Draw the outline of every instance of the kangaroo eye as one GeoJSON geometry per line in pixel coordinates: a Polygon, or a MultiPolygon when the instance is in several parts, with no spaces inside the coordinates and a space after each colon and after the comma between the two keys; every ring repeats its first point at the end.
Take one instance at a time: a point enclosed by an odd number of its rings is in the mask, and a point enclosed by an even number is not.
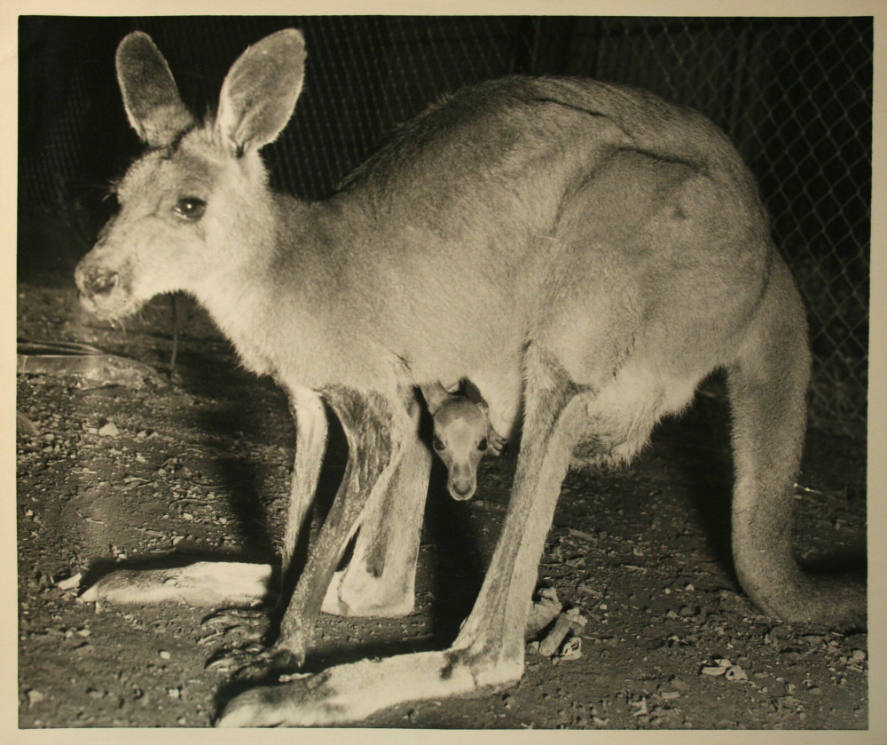
{"type": "Polygon", "coordinates": [[[200,219],[204,213],[207,204],[201,199],[194,197],[186,197],[178,200],[173,210],[177,216],[188,221],[196,221],[200,219]]]}
{"type": "Polygon", "coordinates": [[[445,449],[445,445],[439,437],[435,435],[433,439],[433,445],[434,449],[438,451],[442,451],[445,449]]]}
{"type": "Polygon", "coordinates": [[[486,438],[482,438],[479,442],[476,448],[480,451],[484,451],[486,450],[488,445],[487,440],[486,438]]]}

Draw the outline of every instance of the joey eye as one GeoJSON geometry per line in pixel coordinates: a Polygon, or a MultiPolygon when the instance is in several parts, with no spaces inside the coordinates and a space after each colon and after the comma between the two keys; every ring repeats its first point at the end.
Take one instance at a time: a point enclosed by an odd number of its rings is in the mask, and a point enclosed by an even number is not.
{"type": "Polygon", "coordinates": [[[433,439],[433,446],[436,451],[442,451],[445,449],[445,445],[441,439],[436,435],[435,435],[433,439]]]}
{"type": "Polygon", "coordinates": [[[196,221],[200,219],[204,213],[206,206],[205,201],[195,197],[185,197],[178,200],[173,210],[176,215],[181,218],[188,221],[196,221]]]}
{"type": "Polygon", "coordinates": [[[477,445],[477,449],[480,451],[484,451],[487,449],[488,445],[487,440],[486,438],[482,438],[477,445]]]}

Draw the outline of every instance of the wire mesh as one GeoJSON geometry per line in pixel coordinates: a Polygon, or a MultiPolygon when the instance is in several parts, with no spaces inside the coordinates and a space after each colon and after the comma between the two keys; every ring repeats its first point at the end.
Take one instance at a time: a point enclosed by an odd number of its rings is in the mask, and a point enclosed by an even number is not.
{"type": "Polygon", "coordinates": [[[815,362],[810,417],[816,426],[861,438],[865,436],[867,393],[873,36],[871,18],[716,19],[690,18],[341,16],[296,18],[243,17],[119,18],[88,19],[29,17],[21,18],[19,210],[65,198],[100,213],[104,186],[139,149],[122,113],[112,66],[114,46],[126,32],[138,27],[151,34],[170,62],[185,100],[199,113],[211,109],[227,68],[246,45],[279,28],[294,24],[305,31],[309,47],[306,89],[285,135],[266,150],[274,184],[307,198],[322,197],[373,150],[386,132],[446,92],[484,79],[512,73],[585,75],[640,86],[705,113],[729,134],[755,174],[772,217],[774,238],[792,267],[808,306],[815,362]]]}

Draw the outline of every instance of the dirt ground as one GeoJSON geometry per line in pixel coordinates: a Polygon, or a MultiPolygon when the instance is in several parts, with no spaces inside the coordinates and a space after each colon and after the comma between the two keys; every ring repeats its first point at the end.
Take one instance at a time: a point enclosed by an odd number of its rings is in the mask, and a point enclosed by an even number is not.
{"type": "MultiPolygon", "coordinates": [[[[284,397],[271,383],[240,371],[231,349],[198,309],[182,305],[176,384],[168,384],[173,325],[170,298],[159,298],[125,328],[102,325],[80,313],[70,279],[37,279],[18,285],[18,335],[28,341],[80,341],[152,365],[159,375],[108,387],[78,376],[19,374],[17,411],[26,417],[17,437],[19,727],[24,728],[95,727],[209,727],[226,693],[226,675],[207,665],[220,649],[202,610],[179,605],[118,607],[78,602],[68,579],[81,573],[86,583],[115,566],[141,566],[160,560],[239,558],[270,563],[280,538],[294,436],[284,397]]],[[[410,703],[380,713],[364,724],[376,727],[457,728],[732,729],[859,729],[868,726],[867,636],[781,623],[758,612],[740,591],[729,560],[728,518],[731,471],[725,412],[716,379],[706,386],[688,415],[657,428],[653,444],[629,470],[601,474],[575,469],[566,481],[539,572],[540,581],[588,620],[578,632],[579,656],[550,658],[528,653],[525,675],[516,688],[478,698],[410,703]]],[[[423,533],[415,613],[399,620],[322,618],[319,644],[308,669],[321,669],[329,661],[444,646],[453,638],[477,591],[504,512],[514,457],[486,458],[476,498],[465,504],[449,500],[437,469],[423,533]]],[[[810,431],[798,494],[797,546],[804,559],[863,550],[866,520],[865,448],[860,444],[810,431]]]]}

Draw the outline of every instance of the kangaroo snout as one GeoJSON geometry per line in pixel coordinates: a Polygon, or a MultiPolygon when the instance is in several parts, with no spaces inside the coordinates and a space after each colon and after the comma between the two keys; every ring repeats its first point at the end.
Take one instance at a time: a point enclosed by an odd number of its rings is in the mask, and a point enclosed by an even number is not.
{"type": "Polygon", "coordinates": [[[107,263],[105,257],[96,255],[96,248],[85,256],[76,267],[74,274],[75,283],[78,289],[81,305],[88,311],[101,318],[112,319],[126,315],[135,309],[129,290],[129,282],[125,273],[126,264],[120,265],[107,263]]]}
{"type": "Polygon", "coordinates": [[[85,266],[83,261],[75,270],[75,282],[81,294],[90,297],[109,294],[118,284],[120,278],[117,271],[101,266],[85,266]]]}

